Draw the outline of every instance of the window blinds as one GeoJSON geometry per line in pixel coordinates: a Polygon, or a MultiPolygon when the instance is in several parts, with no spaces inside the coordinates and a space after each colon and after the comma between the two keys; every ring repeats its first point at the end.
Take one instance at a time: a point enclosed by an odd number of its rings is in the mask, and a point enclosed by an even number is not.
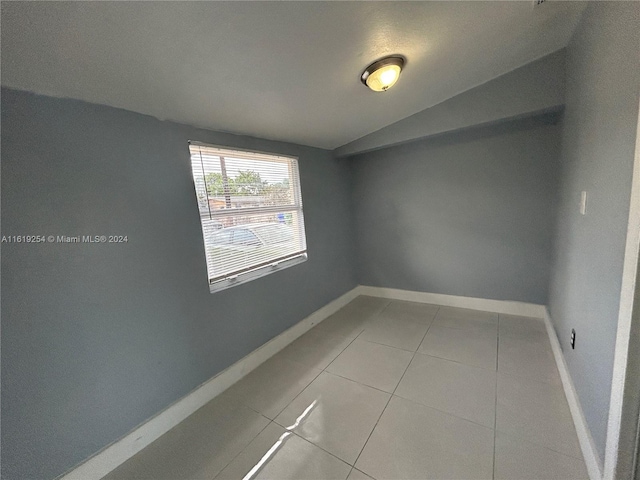
{"type": "Polygon", "coordinates": [[[306,243],[297,159],[289,157],[233,150],[190,141],[191,163],[205,246],[208,275],[211,291],[221,290],[306,260],[306,243]]]}

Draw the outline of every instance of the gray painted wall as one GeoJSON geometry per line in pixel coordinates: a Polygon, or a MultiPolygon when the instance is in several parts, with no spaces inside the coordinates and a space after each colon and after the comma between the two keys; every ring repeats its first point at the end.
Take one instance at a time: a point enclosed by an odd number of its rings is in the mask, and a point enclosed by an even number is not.
{"type": "Polygon", "coordinates": [[[546,304],[556,201],[559,141],[558,113],[449,134],[353,157],[354,207],[357,234],[359,280],[360,284],[475,297],[546,304]]]}
{"type": "Polygon", "coordinates": [[[562,138],[562,178],[554,262],[550,292],[550,312],[589,427],[602,460],[604,455],[625,241],[626,237],[640,85],[639,51],[640,43],[640,2],[598,2],[589,4],[567,50],[567,80],[566,107],[562,138]],[[588,191],[587,216],[578,214],[581,190],[588,191]],[[576,350],[567,347],[571,328],[576,328],[576,350]]]}
{"type": "Polygon", "coordinates": [[[529,116],[533,113],[561,109],[564,99],[564,87],[565,51],[562,49],[462,93],[442,102],[338,148],[334,152],[339,156],[352,155],[400,144],[437,134],[461,129],[481,124],[494,123],[501,120],[525,116],[529,116]]]}
{"type": "Polygon", "coordinates": [[[2,244],[2,478],[53,478],[121,436],[276,335],[356,285],[351,251],[348,165],[332,158],[329,151],[200,130],[113,108],[2,89],[2,235],[129,235],[127,244],[2,244]],[[308,262],[216,294],[209,294],[201,230],[190,168],[187,139],[299,156],[309,255],[308,262]]]}

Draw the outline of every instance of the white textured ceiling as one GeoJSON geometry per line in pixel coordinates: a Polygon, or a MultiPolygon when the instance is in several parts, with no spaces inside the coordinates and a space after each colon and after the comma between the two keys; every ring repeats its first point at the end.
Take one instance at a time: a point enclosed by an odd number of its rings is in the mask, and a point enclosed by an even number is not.
{"type": "Polygon", "coordinates": [[[201,127],[333,149],[475,86],[567,45],[585,3],[549,1],[534,9],[529,0],[504,2],[18,2],[2,2],[2,85],[49,95],[74,98],[122,108],[201,127]],[[402,54],[408,61],[399,83],[387,93],[373,93],[360,84],[359,75],[370,62],[389,54],[402,54]]]}

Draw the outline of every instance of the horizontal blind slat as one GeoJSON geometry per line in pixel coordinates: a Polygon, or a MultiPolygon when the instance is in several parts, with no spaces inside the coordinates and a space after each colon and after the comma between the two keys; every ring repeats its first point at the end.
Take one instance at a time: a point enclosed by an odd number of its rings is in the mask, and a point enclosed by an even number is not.
{"type": "Polygon", "coordinates": [[[283,212],[283,213],[295,211],[301,211],[301,206],[295,205],[276,205],[278,206],[252,207],[241,208],[221,209],[211,210],[210,215],[208,212],[200,214],[203,217],[223,217],[232,215],[236,213],[239,215],[250,215],[256,213],[276,213],[283,212]]]}
{"type": "Polygon", "coordinates": [[[210,283],[214,283],[218,281],[227,279],[262,268],[270,266],[275,263],[283,262],[290,259],[306,254],[308,252],[306,250],[302,250],[291,254],[276,258],[247,267],[230,272],[226,274],[215,277],[210,278],[210,283]]]}
{"type": "Polygon", "coordinates": [[[191,159],[195,190],[200,213],[210,284],[250,272],[255,272],[268,266],[307,254],[297,161],[295,157],[275,156],[257,152],[247,152],[190,143],[191,159]]]}

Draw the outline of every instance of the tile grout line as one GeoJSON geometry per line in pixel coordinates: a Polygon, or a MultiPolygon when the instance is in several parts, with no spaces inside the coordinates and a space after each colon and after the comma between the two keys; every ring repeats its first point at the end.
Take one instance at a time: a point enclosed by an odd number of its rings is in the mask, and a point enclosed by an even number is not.
{"type": "Polygon", "coordinates": [[[495,389],[494,412],[494,434],[493,457],[493,480],[495,480],[496,474],[496,450],[497,428],[497,410],[498,378],[499,352],[500,336],[501,313],[498,316],[498,325],[496,341],[496,354],[495,375],[496,373],[495,382],[495,389]]]}
{"type": "Polygon", "coordinates": [[[421,351],[416,351],[417,354],[420,355],[448,362],[455,363],[455,364],[467,367],[474,369],[478,369],[482,370],[486,372],[497,372],[493,369],[491,369],[474,365],[457,360],[453,360],[449,358],[441,357],[433,354],[420,352],[421,351]]]}
{"type": "MultiPolygon", "coordinates": [[[[354,467],[367,445],[372,435],[389,405],[391,400],[395,396],[416,404],[425,406],[429,408],[474,424],[475,422],[421,403],[414,400],[402,397],[396,393],[410,366],[415,359],[417,354],[439,358],[418,351],[436,321],[443,312],[444,306],[438,306],[433,314],[430,314],[431,320],[416,350],[412,351],[367,340],[360,338],[371,324],[381,318],[383,313],[393,304],[395,300],[389,300],[382,306],[372,309],[369,315],[364,314],[365,320],[356,336],[349,341],[341,349],[339,344],[334,357],[323,369],[302,363],[296,360],[282,359],[288,363],[292,363],[310,369],[318,370],[318,372],[291,401],[286,403],[284,407],[274,415],[273,420],[241,400],[241,396],[235,396],[241,405],[267,421],[265,426],[249,439],[247,444],[238,451],[216,474],[215,479],[243,453],[248,450],[250,444],[254,442],[272,423],[286,429],[286,426],[274,420],[310,387],[322,373],[326,373],[389,395],[388,399],[360,451],[352,464],[348,461],[341,458],[317,444],[295,432],[291,431],[295,436],[316,447],[350,467],[347,477],[354,471],[362,471],[354,467]],[[377,388],[331,372],[327,370],[341,354],[353,344],[358,339],[370,343],[385,346],[412,353],[410,360],[392,392],[381,390],[377,388]]],[[[493,467],[492,478],[495,479],[496,473],[497,409],[497,405],[499,353],[499,345],[501,336],[508,338],[514,334],[510,332],[501,332],[500,326],[508,315],[502,314],[496,314],[498,321],[496,341],[496,355],[495,372],[496,376],[494,410],[494,426],[493,467]]],[[[545,446],[520,435],[513,435],[521,440],[532,445],[540,447],[563,456],[584,461],[583,456],[575,456],[545,446]]],[[[555,385],[544,380],[523,378],[528,382],[543,384],[556,387],[555,385]]],[[[444,358],[443,360],[457,363],[461,365],[470,366],[461,362],[444,358]]],[[[521,378],[517,375],[500,374],[506,377],[521,378]]],[[[353,312],[351,316],[358,316],[364,312],[353,312]]],[[[485,425],[476,424],[485,428],[490,428],[485,425]]],[[[345,341],[348,337],[341,336],[345,341]]],[[[321,322],[312,327],[317,327],[321,322]]],[[[224,394],[223,390],[220,396],[224,394]]]]}
{"type": "Polygon", "coordinates": [[[270,419],[261,414],[260,415],[269,421],[266,424],[245,446],[228,462],[219,470],[213,478],[213,480],[217,479],[220,475],[233,461],[242,454],[257,437],[274,421],[270,419]]]}
{"type": "MultiPolygon", "coordinates": [[[[283,426],[274,420],[296,399],[324,372],[330,374],[330,372],[326,372],[326,368],[347,348],[351,345],[360,334],[359,334],[347,344],[325,368],[319,369],[319,373],[305,386],[299,394],[298,394],[275,415],[273,419],[269,418],[261,412],[259,412],[250,406],[245,404],[241,399],[238,399],[242,405],[258,414],[268,420],[268,421],[264,428],[259,431],[247,444],[247,445],[238,452],[216,475],[214,479],[240,455],[244,452],[253,441],[272,423],[281,426],[283,426]]],[[[322,447],[315,444],[292,432],[293,434],[319,448],[333,456],[339,460],[349,465],[349,463],[341,459],[330,452],[326,451],[322,447]]],[[[294,362],[309,368],[314,368],[299,362],[294,362]]]]}
{"type": "MultiPolygon", "coordinates": [[[[357,457],[353,464],[354,468],[357,462],[362,454],[368,443],[379,422],[387,408],[396,391],[398,387],[405,375],[414,358],[417,350],[413,354],[397,384],[393,391],[390,395],[388,400],[385,406],[382,410],[378,418],[357,457]]],[[[436,317],[440,310],[439,306],[431,322],[420,343],[421,345],[436,317]]]]}
{"type": "MultiPolygon", "coordinates": [[[[308,443],[319,448],[330,455],[337,459],[341,462],[345,463],[351,467],[348,476],[355,470],[361,471],[355,468],[355,465],[359,459],[367,445],[380,420],[394,395],[404,399],[404,398],[395,394],[408,369],[418,352],[419,347],[413,352],[396,347],[391,346],[372,341],[360,339],[369,343],[377,344],[400,350],[411,352],[412,356],[400,379],[391,393],[379,389],[340,375],[328,371],[329,366],[334,362],[336,358],[342,354],[349,346],[362,336],[367,327],[365,326],[352,340],[341,349],[330,363],[325,367],[321,371],[303,390],[303,391],[284,407],[282,411],[288,407],[293,401],[307,389],[309,385],[315,381],[322,372],[339,377],[344,379],[373,389],[389,395],[389,398],[369,435],[358,455],[351,465],[348,461],[342,459],[336,455],[326,450],[322,447],[293,432],[291,432],[308,443]]],[[[494,432],[493,459],[493,479],[495,479],[496,473],[496,465],[495,461],[496,457],[497,416],[497,390],[498,388],[497,381],[499,358],[500,326],[502,314],[498,314],[498,323],[496,339],[496,361],[494,371],[496,375],[495,400],[494,403],[494,424],[493,428],[494,432]]],[[[365,325],[369,324],[374,321],[378,317],[390,306],[392,302],[389,302],[381,309],[372,315],[367,321],[365,325]]],[[[432,319],[428,327],[421,340],[419,345],[421,345],[434,323],[436,319],[441,312],[441,308],[439,307],[432,319]]],[[[570,458],[578,458],[566,453],[543,447],[546,449],[570,458]]],[[[274,423],[281,426],[277,421],[269,419],[269,423],[274,423]]],[[[517,436],[519,438],[530,443],[530,440],[517,436]]],[[[452,415],[450,412],[441,412],[448,415],[452,415]]],[[[549,384],[548,382],[540,381],[540,383],[549,384]]],[[[477,424],[478,425],[487,428],[485,425],[477,424]]],[[[531,445],[538,445],[534,441],[531,445]]],[[[461,362],[449,361],[462,364],[461,362]]],[[[476,423],[472,421],[466,420],[472,423],[476,423]]],[[[421,353],[421,355],[430,355],[421,353]]],[[[421,405],[419,401],[417,405],[421,405]]],[[[244,451],[243,449],[238,455],[244,451]]],[[[457,417],[465,420],[462,417],[457,417]]]]}
{"type": "MultiPolygon", "coordinates": [[[[497,429],[497,389],[499,376],[516,379],[523,380],[529,383],[544,385],[554,388],[559,386],[555,384],[538,378],[533,378],[529,376],[525,376],[512,374],[507,374],[498,372],[498,358],[497,356],[496,371],[496,416],[494,424],[494,479],[495,477],[495,444],[498,430],[497,429]]],[[[510,433],[505,435],[509,435],[527,443],[569,458],[580,460],[584,462],[584,458],[581,456],[575,456],[565,452],[552,448],[545,444],[534,441],[530,438],[524,437],[518,434],[510,433]]],[[[500,330],[500,319],[507,314],[499,314],[498,337],[497,352],[499,356],[500,330]]],[[[514,334],[505,333],[505,337],[510,337],[514,336],[514,334]]],[[[564,396],[564,391],[561,386],[561,392],[564,396]]]]}
{"type": "MultiPolygon", "coordinates": [[[[323,372],[330,374],[332,373],[327,371],[327,369],[354,341],[358,338],[364,329],[360,333],[349,342],[331,361],[327,366],[321,369],[317,369],[321,371],[304,387],[300,393],[299,393],[276,414],[273,419],[269,419],[275,422],[275,419],[308,388],[323,372]]],[[[289,360],[300,365],[302,365],[308,368],[315,368],[302,363],[289,360]]],[[[378,312],[373,315],[375,316],[380,312],[378,312]]],[[[382,309],[383,311],[388,304],[382,309]]]]}
{"type": "MultiPolygon", "coordinates": [[[[355,381],[332,373],[326,370],[335,360],[341,354],[363,333],[365,329],[364,328],[361,332],[348,343],[325,368],[321,369],[320,373],[297,395],[281,410],[271,422],[284,428],[286,428],[279,423],[274,420],[279,415],[309,387],[322,373],[326,373],[330,375],[335,375],[346,380],[351,381],[360,385],[366,386],[382,392],[383,391],[355,381]]],[[[355,464],[359,456],[354,461],[352,465],[347,461],[330,452],[321,446],[314,443],[303,437],[299,435],[294,431],[291,431],[292,434],[314,446],[322,450],[335,458],[340,461],[352,467],[347,476],[348,477],[355,468],[355,464]]],[[[391,302],[388,302],[381,310],[373,314],[371,318],[375,318],[377,316],[389,306],[391,302]]],[[[383,393],[389,394],[389,392],[385,392],[383,393]]],[[[367,320],[370,321],[371,319],[367,320]]]]}
{"type": "MultiPolygon", "coordinates": [[[[315,376],[313,378],[301,391],[277,413],[271,421],[275,422],[275,418],[276,418],[292,403],[305,391],[306,391],[311,384],[324,372],[329,373],[326,368],[333,363],[338,356],[355,341],[355,337],[344,349],[340,351],[332,361],[326,367],[322,369],[318,369],[319,373],[315,376]]],[[[297,364],[303,365],[307,368],[315,368],[303,364],[296,361],[297,364]]]]}
{"type": "MultiPolygon", "coordinates": [[[[288,430],[291,434],[302,440],[319,449],[333,457],[343,463],[347,465],[353,469],[354,467],[347,461],[339,457],[335,454],[327,450],[321,446],[314,443],[298,434],[294,431],[288,430]]],[[[286,430],[288,428],[273,420],[269,423],[272,423],[286,430]]]]}
{"type": "Polygon", "coordinates": [[[386,391],[376,387],[363,383],[333,372],[332,372],[327,371],[323,373],[327,373],[328,375],[337,377],[342,379],[347,380],[361,386],[372,389],[385,394],[390,395],[391,395],[391,392],[386,391]]]}
{"type": "MultiPolygon", "coordinates": [[[[246,405],[247,407],[268,420],[267,425],[254,437],[251,440],[227,465],[220,470],[214,479],[237,458],[240,454],[244,452],[248,447],[271,423],[286,429],[287,428],[274,420],[292,403],[324,372],[330,374],[332,373],[325,371],[328,366],[323,369],[319,369],[320,371],[307,386],[288,403],[272,419],[246,405]]],[[[301,439],[322,450],[342,462],[352,467],[349,473],[350,474],[354,467],[344,460],[338,457],[334,454],[326,450],[321,446],[314,443],[299,435],[294,430],[291,433],[301,439]]],[[[355,337],[344,349],[340,351],[336,357],[340,355],[357,337],[355,337]]],[[[334,362],[332,361],[329,365],[334,362]]]]}
{"type": "MultiPolygon", "coordinates": [[[[249,444],[254,441],[257,436],[272,423],[281,427],[286,428],[275,420],[278,416],[306,390],[322,373],[326,373],[330,375],[335,375],[327,370],[327,369],[340,354],[345,350],[361,335],[364,329],[346,345],[327,366],[320,370],[318,374],[304,387],[302,391],[298,394],[288,403],[271,419],[270,418],[248,406],[247,407],[265,418],[269,421],[265,427],[232,459],[218,474],[224,470],[234,459],[247,449],[249,444]]],[[[352,466],[349,462],[344,460],[320,446],[299,435],[295,431],[291,431],[292,434],[327,453],[335,458],[351,467],[349,475],[354,468],[355,460],[352,466]]],[[[380,314],[392,302],[389,302],[379,311],[373,314],[372,318],[373,318],[380,314]]],[[[342,376],[336,375],[337,376],[361,385],[365,385],[342,376]]],[[[298,362],[294,362],[309,368],[314,368],[298,362]]],[[[383,392],[382,390],[376,389],[377,390],[383,392]]],[[[389,392],[385,392],[384,393],[389,394],[389,392]]]]}
{"type": "Polygon", "coordinates": [[[404,397],[400,395],[394,393],[393,395],[401,399],[414,404],[440,413],[447,416],[481,427],[485,429],[493,429],[492,427],[479,423],[476,421],[465,418],[455,414],[448,411],[442,410],[436,407],[422,403],[414,399],[404,397]]]}
{"type": "MultiPolygon", "coordinates": [[[[279,426],[286,428],[274,420],[296,399],[319,377],[321,373],[326,372],[327,374],[336,376],[373,389],[389,395],[389,398],[368,437],[358,455],[352,464],[344,460],[320,446],[299,435],[295,432],[292,433],[306,442],[319,448],[341,462],[342,462],[352,467],[349,474],[355,469],[355,465],[360,457],[372,434],[393,397],[413,360],[418,352],[417,349],[413,352],[409,351],[408,352],[412,353],[412,357],[395,387],[391,393],[354,380],[328,371],[329,366],[357,339],[359,338],[366,329],[365,327],[347,344],[337,354],[334,358],[326,367],[319,369],[320,371],[302,391],[276,414],[273,420],[247,405],[247,408],[254,411],[265,418],[269,421],[267,424],[249,443],[253,442],[258,435],[272,423],[279,426]]],[[[428,326],[427,331],[424,333],[422,338],[418,347],[421,345],[440,312],[441,307],[439,307],[428,326]]],[[[370,323],[390,306],[393,301],[389,301],[384,307],[373,314],[366,323],[370,323]]],[[[238,456],[248,448],[248,444],[221,470],[222,471],[238,456]]],[[[494,456],[495,454],[495,432],[494,434],[494,456]]],[[[398,348],[382,344],[379,344],[391,348],[398,348]]],[[[370,342],[366,340],[362,340],[371,343],[377,344],[377,342],[370,342]]],[[[305,365],[299,362],[293,362],[301,365],[305,365]]],[[[477,424],[478,425],[487,428],[485,425],[477,424]]],[[[448,412],[441,412],[450,415],[448,412]]],[[[472,423],[476,423],[472,421],[466,420],[472,423]]],[[[398,349],[399,350],[407,351],[408,350],[398,349]]],[[[418,401],[417,405],[421,405],[418,401]]],[[[465,421],[462,417],[458,417],[465,421]]],[[[309,366],[308,366],[308,368],[314,368],[309,366]]],[[[399,398],[405,398],[399,396],[399,398]]]]}
{"type": "MultiPolygon", "coordinates": [[[[364,338],[359,340],[367,342],[369,343],[386,347],[393,348],[409,353],[414,353],[415,351],[390,345],[365,339],[364,338]]],[[[361,332],[364,333],[364,332],[365,331],[361,332]]]]}
{"type": "Polygon", "coordinates": [[[274,416],[273,421],[294,401],[318,378],[324,371],[325,370],[319,370],[318,374],[314,376],[312,380],[289,402],[280,410],[274,416]]]}
{"type": "Polygon", "coordinates": [[[585,461],[581,456],[575,456],[565,452],[559,451],[557,449],[551,448],[545,444],[540,443],[533,441],[529,438],[525,437],[515,433],[507,433],[500,431],[505,435],[515,438],[521,441],[543,450],[549,451],[561,456],[566,457],[571,459],[585,461]]]}
{"type": "MultiPolygon", "coordinates": [[[[295,431],[291,431],[292,434],[310,444],[320,449],[338,460],[343,463],[344,463],[349,466],[353,469],[354,467],[347,461],[339,457],[335,454],[327,450],[323,447],[319,445],[318,445],[296,433],[295,431]]],[[[286,429],[288,427],[284,427],[278,423],[274,421],[272,422],[281,427],[286,429]]]]}

